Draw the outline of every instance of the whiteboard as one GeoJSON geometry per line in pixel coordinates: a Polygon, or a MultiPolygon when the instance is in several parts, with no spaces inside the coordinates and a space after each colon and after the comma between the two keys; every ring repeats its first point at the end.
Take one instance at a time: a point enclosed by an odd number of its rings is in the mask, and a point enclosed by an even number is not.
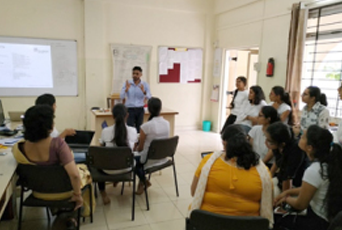
{"type": "Polygon", "coordinates": [[[113,69],[112,94],[116,93],[120,93],[122,87],[126,81],[132,79],[132,70],[134,66],[139,66],[143,69],[142,76],[142,80],[143,80],[149,83],[149,74],[150,58],[152,46],[129,45],[119,44],[110,44],[111,55],[112,53],[113,69]]]}
{"type": "MultiPolygon", "coordinates": [[[[0,37],[0,45],[9,46],[24,47],[28,45],[32,45],[32,47],[49,47],[48,52],[50,62],[46,60],[40,63],[33,57],[22,57],[25,52],[23,50],[21,56],[15,60],[16,64],[23,66],[28,65],[37,66],[42,65],[41,69],[37,68],[35,78],[41,78],[42,82],[46,81],[47,83],[39,85],[30,85],[26,84],[6,87],[2,83],[0,89],[0,96],[38,96],[45,93],[50,93],[56,96],[78,96],[78,76],[77,53],[77,42],[74,40],[63,40],[41,39],[30,38],[8,37],[0,37]],[[50,83],[46,73],[51,71],[52,79],[50,83]],[[47,71],[39,71],[44,69],[44,66],[47,71]]],[[[0,81],[8,81],[8,78],[5,79],[3,75],[0,75],[0,81]]],[[[4,63],[0,63],[0,69],[2,66],[2,70],[6,67],[4,63]]],[[[10,64],[10,68],[14,67],[10,64]]],[[[28,83],[29,80],[25,79],[28,83]]]]}

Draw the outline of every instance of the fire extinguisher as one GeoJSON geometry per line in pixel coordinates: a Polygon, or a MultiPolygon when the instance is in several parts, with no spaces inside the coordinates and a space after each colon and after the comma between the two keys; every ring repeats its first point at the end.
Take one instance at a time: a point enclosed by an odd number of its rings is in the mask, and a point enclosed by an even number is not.
{"type": "Polygon", "coordinates": [[[275,65],[274,60],[273,58],[269,58],[267,65],[266,76],[268,77],[272,77],[274,74],[274,69],[275,65]]]}

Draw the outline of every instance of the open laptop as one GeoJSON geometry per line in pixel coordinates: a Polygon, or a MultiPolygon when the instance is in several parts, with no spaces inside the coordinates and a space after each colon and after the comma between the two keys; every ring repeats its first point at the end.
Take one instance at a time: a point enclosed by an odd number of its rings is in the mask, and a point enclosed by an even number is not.
{"type": "Polygon", "coordinates": [[[86,155],[87,153],[95,132],[93,131],[76,131],[76,135],[72,136],[67,136],[65,139],[66,143],[68,144],[74,155],[74,159],[76,163],[85,163],[86,161],[86,155]]]}
{"type": "Polygon", "coordinates": [[[5,118],[3,109],[1,99],[0,102],[0,126],[3,126],[5,123],[5,118]]]}
{"type": "Polygon", "coordinates": [[[21,111],[20,112],[18,111],[9,111],[8,113],[11,121],[22,121],[23,116],[25,112],[21,111]]]}

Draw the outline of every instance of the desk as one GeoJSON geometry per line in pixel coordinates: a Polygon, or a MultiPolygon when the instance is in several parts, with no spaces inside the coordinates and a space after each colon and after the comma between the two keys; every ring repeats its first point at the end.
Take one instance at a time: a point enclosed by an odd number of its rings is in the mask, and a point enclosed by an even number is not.
{"type": "MultiPolygon", "coordinates": [[[[8,153],[4,156],[0,156],[0,219],[9,201],[13,198],[13,205],[15,208],[15,201],[16,199],[12,196],[16,195],[13,193],[15,192],[17,176],[16,177],[15,171],[17,167],[17,163],[11,151],[11,147],[7,147],[7,149],[0,149],[0,152],[4,152],[8,153]]],[[[7,127],[13,129],[17,127],[22,122],[13,122],[9,124],[8,123],[7,127]]],[[[7,137],[0,136],[0,139],[5,138],[7,137]]]]}
{"type": "MultiPolygon", "coordinates": [[[[107,122],[108,126],[110,126],[114,124],[114,120],[111,112],[101,112],[97,110],[95,111],[91,111],[92,116],[91,119],[91,130],[95,131],[95,133],[92,144],[97,145],[99,145],[99,138],[101,137],[102,127],[101,125],[103,121],[107,122]]],[[[163,108],[160,115],[166,120],[170,123],[170,136],[174,136],[175,122],[175,117],[178,113],[178,112],[168,109],[164,109],[163,108]]],[[[144,118],[144,122],[146,122],[150,116],[149,112],[145,111],[144,118]]]]}

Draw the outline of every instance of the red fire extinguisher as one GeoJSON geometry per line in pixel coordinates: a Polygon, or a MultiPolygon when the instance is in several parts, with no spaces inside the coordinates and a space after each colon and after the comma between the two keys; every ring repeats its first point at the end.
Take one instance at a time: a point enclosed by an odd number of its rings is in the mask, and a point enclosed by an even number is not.
{"type": "Polygon", "coordinates": [[[274,74],[274,69],[275,65],[274,60],[273,58],[269,58],[267,65],[266,76],[268,77],[272,77],[274,74]]]}

